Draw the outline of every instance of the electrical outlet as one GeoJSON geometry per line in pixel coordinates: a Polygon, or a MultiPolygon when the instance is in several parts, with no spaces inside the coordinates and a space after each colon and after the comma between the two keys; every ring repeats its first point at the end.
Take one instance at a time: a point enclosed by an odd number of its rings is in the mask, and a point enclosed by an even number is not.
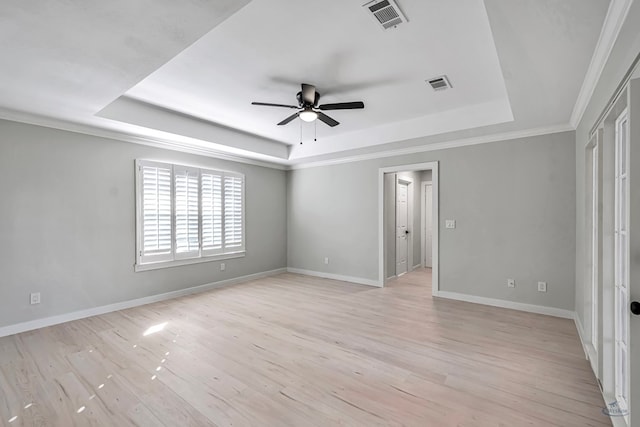
{"type": "Polygon", "coordinates": [[[538,282],[538,292],[547,292],[547,284],[548,283],[540,281],[542,282],[538,282]]]}
{"type": "Polygon", "coordinates": [[[220,265],[220,269],[221,271],[225,271],[226,267],[225,263],[221,263],[220,265]]]}
{"type": "Polygon", "coordinates": [[[329,263],[329,259],[330,258],[326,257],[324,259],[324,264],[328,265],[329,263]]]}
{"type": "Polygon", "coordinates": [[[454,220],[446,220],[445,223],[445,227],[448,229],[455,229],[456,227],[456,221],[454,220]]]}
{"type": "Polygon", "coordinates": [[[515,288],[515,280],[513,279],[507,279],[507,286],[510,288],[515,288]]]}
{"type": "Polygon", "coordinates": [[[38,291],[37,293],[31,293],[30,296],[30,303],[31,305],[40,304],[41,300],[41,295],[38,291]]]}

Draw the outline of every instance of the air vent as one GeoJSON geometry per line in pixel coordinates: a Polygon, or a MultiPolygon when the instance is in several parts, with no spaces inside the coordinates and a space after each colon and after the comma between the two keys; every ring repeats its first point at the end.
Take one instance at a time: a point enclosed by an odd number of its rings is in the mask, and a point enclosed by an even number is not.
{"type": "Polygon", "coordinates": [[[443,75],[432,79],[426,80],[435,91],[440,91],[452,88],[452,86],[447,77],[443,75]]]}
{"type": "Polygon", "coordinates": [[[395,28],[400,24],[408,21],[401,11],[397,4],[392,0],[381,0],[383,1],[374,0],[365,4],[365,5],[371,13],[377,23],[381,25],[383,29],[395,28]]]}

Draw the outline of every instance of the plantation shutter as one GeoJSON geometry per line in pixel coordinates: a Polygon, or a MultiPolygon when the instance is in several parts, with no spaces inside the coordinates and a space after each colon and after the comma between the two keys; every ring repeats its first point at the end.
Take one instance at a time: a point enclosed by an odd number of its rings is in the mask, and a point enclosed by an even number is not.
{"type": "Polygon", "coordinates": [[[171,165],[157,163],[145,162],[138,165],[141,195],[141,209],[140,238],[141,242],[140,249],[140,257],[142,262],[156,262],[172,259],[171,199],[171,165]]]}
{"type": "Polygon", "coordinates": [[[244,188],[244,181],[242,175],[225,174],[224,179],[224,220],[223,224],[224,230],[224,253],[240,251],[244,250],[244,220],[243,216],[244,188]]]}
{"type": "Polygon", "coordinates": [[[175,216],[175,258],[178,259],[197,257],[200,255],[200,247],[199,214],[200,207],[199,194],[199,169],[178,166],[174,166],[175,216]]]}
{"type": "Polygon", "coordinates": [[[190,264],[195,262],[219,259],[241,257],[245,250],[244,192],[245,188],[244,175],[235,173],[189,167],[143,160],[136,160],[136,246],[138,253],[135,271],[142,271],[166,266],[190,264]],[[144,264],[156,264],[148,266],[144,264]]]}
{"type": "Polygon", "coordinates": [[[207,255],[221,253],[223,248],[222,211],[223,206],[222,203],[222,185],[223,177],[221,173],[216,173],[203,170],[201,174],[202,215],[202,247],[203,255],[207,255]]]}

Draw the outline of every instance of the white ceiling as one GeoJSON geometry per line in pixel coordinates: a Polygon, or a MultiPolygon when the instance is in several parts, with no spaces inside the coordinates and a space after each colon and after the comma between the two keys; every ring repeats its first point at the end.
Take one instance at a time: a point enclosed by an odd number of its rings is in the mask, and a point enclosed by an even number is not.
{"type": "Polygon", "coordinates": [[[62,0],[10,1],[0,4],[0,116],[69,127],[73,124],[162,141],[185,148],[210,149],[278,163],[294,163],[358,149],[381,150],[448,135],[514,131],[568,124],[591,60],[610,3],[606,0],[397,0],[409,22],[387,32],[377,26],[360,1],[217,0],[176,2],[152,0],[75,3],[62,0]],[[295,121],[286,126],[275,126],[293,110],[252,106],[251,101],[293,104],[301,82],[314,84],[322,95],[321,103],[364,100],[365,110],[327,112],[342,124],[334,128],[295,121]],[[434,92],[424,80],[446,73],[454,87],[448,91],[434,92]]]}

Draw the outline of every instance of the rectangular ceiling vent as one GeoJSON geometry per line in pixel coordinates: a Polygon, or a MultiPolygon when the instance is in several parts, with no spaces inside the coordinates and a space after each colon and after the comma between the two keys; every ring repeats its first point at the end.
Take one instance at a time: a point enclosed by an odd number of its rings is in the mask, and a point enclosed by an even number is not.
{"type": "Polygon", "coordinates": [[[427,81],[432,88],[436,91],[440,91],[452,88],[452,86],[447,77],[447,76],[443,75],[438,77],[427,80],[427,81]]]}
{"type": "Polygon", "coordinates": [[[400,24],[408,21],[396,3],[392,0],[374,0],[365,4],[365,5],[371,13],[374,18],[384,29],[395,28],[400,24]]]}

